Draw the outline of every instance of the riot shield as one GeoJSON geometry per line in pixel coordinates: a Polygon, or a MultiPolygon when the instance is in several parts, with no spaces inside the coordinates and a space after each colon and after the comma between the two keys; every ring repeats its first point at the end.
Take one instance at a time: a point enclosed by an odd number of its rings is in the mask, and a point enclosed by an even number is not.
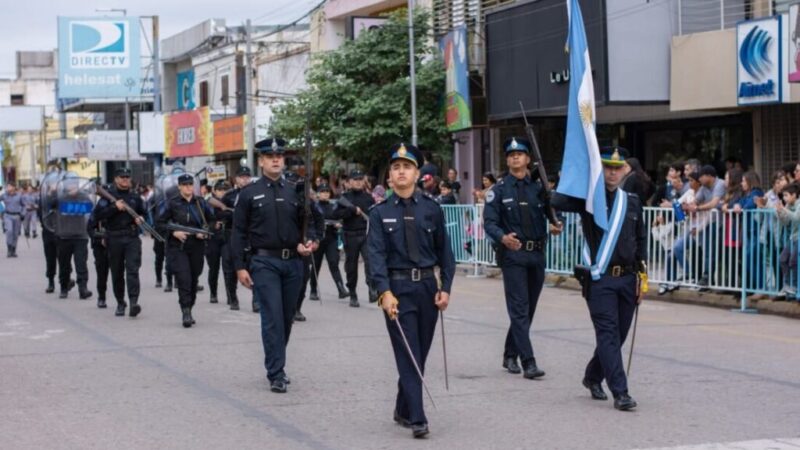
{"type": "Polygon", "coordinates": [[[76,177],[65,177],[60,180],[56,190],[57,194],[56,223],[55,232],[58,237],[64,239],[88,239],[87,223],[95,205],[96,197],[95,184],[93,180],[76,177]]]}
{"type": "Polygon", "coordinates": [[[57,191],[57,185],[63,176],[63,172],[57,171],[51,171],[43,176],[40,186],[40,196],[41,220],[42,226],[50,232],[55,233],[56,225],[57,191]]]}

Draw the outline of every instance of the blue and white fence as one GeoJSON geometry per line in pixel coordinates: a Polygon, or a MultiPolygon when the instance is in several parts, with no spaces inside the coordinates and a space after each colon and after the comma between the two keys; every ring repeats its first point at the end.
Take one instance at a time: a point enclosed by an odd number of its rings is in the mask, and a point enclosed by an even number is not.
{"type": "MultiPolygon", "coordinates": [[[[721,212],[717,211],[697,212],[677,221],[673,208],[645,208],[644,216],[647,232],[648,266],[651,282],[659,284],[660,291],[669,291],[680,288],[705,289],[740,294],[742,311],[748,311],[748,295],[784,296],[790,299],[800,299],[797,292],[798,280],[798,226],[781,220],[774,209],[765,209],[721,212]]],[[[442,205],[453,252],[458,263],[473,265],[474,276],[480,274],[483,268],[496,265],[492,243],[483,230],[483,205],[442,205]]],[[[559,236],[550,236],[546,251],[546,269],[548,273],[572,275],[574,265],[579,264],[583,238],[579,214],[566,213],[564,217],[564,230],[559,236]]]]}

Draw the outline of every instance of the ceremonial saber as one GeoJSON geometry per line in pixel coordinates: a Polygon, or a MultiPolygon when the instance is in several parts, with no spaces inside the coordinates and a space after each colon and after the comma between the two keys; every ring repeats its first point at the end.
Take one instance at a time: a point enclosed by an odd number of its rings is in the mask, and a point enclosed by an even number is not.
{"type": "Polygon", "coordinates": [[[633,330],[630,349],[628,362],[627,363],[627,367],[626,376],[630,377],[630,372],[631,364],[633,353],[635,342],[638,319],[639,305],[637,305],[635,311],[633,330]]]}
{"type": "Polygon", "coordinates": [[[418,364],[415,358],[408,342],[398,318],[392,319],[396,324],[402,339],[405,347],[415,369],[430,400],[434,408],[438,410],[434,400],[428,388],[422,373],[418,364]]]}

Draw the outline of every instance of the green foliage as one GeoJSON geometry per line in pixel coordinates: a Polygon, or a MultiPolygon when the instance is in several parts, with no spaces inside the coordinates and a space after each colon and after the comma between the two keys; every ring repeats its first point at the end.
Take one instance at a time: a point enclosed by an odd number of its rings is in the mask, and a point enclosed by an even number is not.
{"type": "MultiPolygon", "coordinates": [[[[363,34],[356,40],[345,42],[338,50],[322,54],[314,59],[307,73],[308,88],[291,101],[275,109],[274,131],[288,140],[297,148],[302,148],[306,124],[310,121],[315,150],[315,158],[322,161],[326,169],[337,167],[340,160],[362,164],[367,168],[386,167],[386,152],[394,143],[411,141],[411,111],[408,45],[407,10],[400,10],[390,14],[388,23],[383,27],[363,34]]],[[[445,72],[438,50],[428,37],[431,33],[429,12],[417,7],[414,14],[415,36],[418,143],[439,158],[449,158],[450,148],[443,116],[443,96],[445,88],[445,72]]]]}

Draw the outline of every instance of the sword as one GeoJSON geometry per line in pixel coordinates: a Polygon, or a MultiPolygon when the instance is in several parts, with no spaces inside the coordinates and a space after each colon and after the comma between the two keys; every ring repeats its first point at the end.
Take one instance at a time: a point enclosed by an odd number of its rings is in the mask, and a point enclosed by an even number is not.
{"type": "Polygon", "coordinates": [[[630,349],[628,362],[627,363],[627,367],[626,376],[630,376],[630,370],[633,353],[635,342],[636,332],[638,321],[639,304],[637,305],[635,311],[633,330],[630,349]]]}
{"type": "Polygon", "coordinates": [[[440,310],[440,316],[441,328],[443,351],[444,369],[446,390],[449,391],[449,382],[448,369],[446,348],[445,329],[444,322],[444,318],[443,311],[440,310]]]}
{"type": "Polygon", "coordinates": [[[425,382],[423,375],[411,349],[398,318],[394,318],[396,319],[392,319],[395,323],[400,334],[407,352],[427,394],[434,408],[438,410],[436,406],[435,402],[425,382]]]}

